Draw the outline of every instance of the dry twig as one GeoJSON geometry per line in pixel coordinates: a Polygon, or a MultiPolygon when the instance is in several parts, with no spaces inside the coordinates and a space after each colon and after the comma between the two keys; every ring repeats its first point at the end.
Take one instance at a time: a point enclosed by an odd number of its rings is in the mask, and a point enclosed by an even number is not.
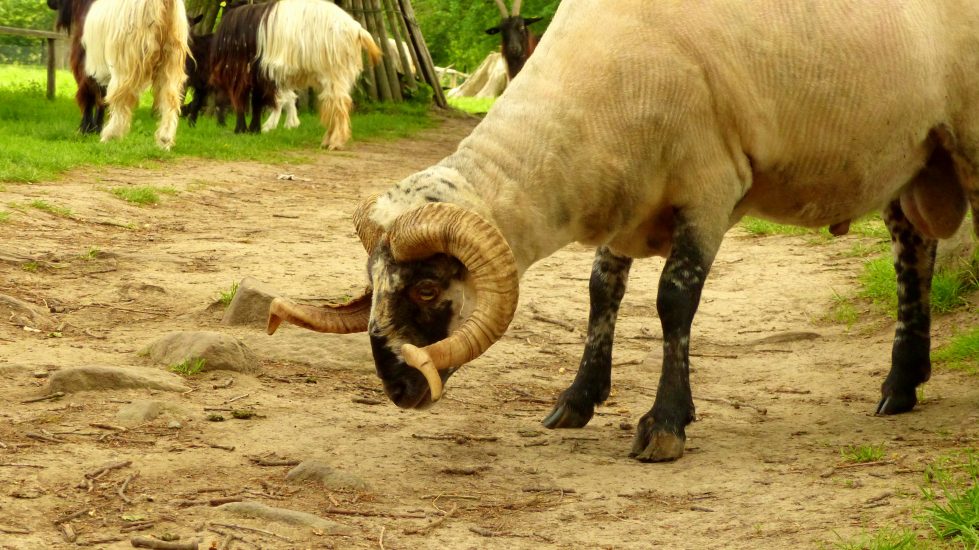
{"type": "Polygon", "coordinates": [[[273,537],[288,542],[292,544],[293,540],[289,538],[270,531],[234,524],[230,524],[214,522],[212,521],[210,525],[235,529],[258,533],[273,537]]]}
{"type": "Polygon", "coordinates": [[[57,525],[68,522],[72,520],[88,514],[94,509],[91,508],[86,508],[76,512],[57,518],[54,522],[55,525],[57,525]]]}
{"type": "Polygon", "coordinates": [[[426,534],[443,523],[453,515],[458,509],[458,505],[453,505],[453,507],[443,515],[424,526],[419,528],[410,528],[405,530],[404,534],[408,535],[421,534],[426,534]]]}
{"type": "Polygon", "coordinates": [[[161,550],[199,550],[199,544],[196,539],[188,541],[164,541],[148,537],[139,536],[135,536],[130,539],[131,546],[138,548],[147,548],[161,550]]]}
{"type": "Polygon", "coordinates": [[[43,401],[51,400],[60,398],[65,396],[65,392],[56,392],[48,395],[21,401],[22,404],[26,404],[43,401]]]}
{"type": "Polygon", "coordinates": [[[137,474],[133,473],[128,475],[123,481],[118,488],[117,493],[127,504],[131,504],[133,500],[124,494],[128,486],[137,474]]]}

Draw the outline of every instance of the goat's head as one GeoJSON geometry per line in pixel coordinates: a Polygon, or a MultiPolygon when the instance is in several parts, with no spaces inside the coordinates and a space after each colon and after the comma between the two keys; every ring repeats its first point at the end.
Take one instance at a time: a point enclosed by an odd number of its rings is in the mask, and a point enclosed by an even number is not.
{"type": "Polygon", "coordinates": [[[531,34],[527,26],[543,19],[539,17],[525,18],[520,15],[521,0],[514,0],[512,12],[508,12],[503,0],[495,0],[503,18],[499,24],[486,30],[487,35],[500,34],[502,42],[502,52],[507,64],[509,76],[514,77],[522,68],[531,52],[531,34]]]}
{"type": "Polygon", "coordinates": [[[269,329],[270,335],[283,320],[314,330],[333,333],[368,332],[377,372],[390,399],[402,408],[426,408],[441,397],[443,384],[455,370],[478,356],[501,337],[512,319],[517,303],[519,278],[513,254],[499,230],[475,213],[452,204],[430,203],[396,217],[386,231],[369,217],[377,199],[373,197],[361,205],[354,217],[359,236],[369,255],[368,269],[371,285],[363,295],[346,304],[324,308],[300,305],[278,298],[270,306],[269,329]]]}

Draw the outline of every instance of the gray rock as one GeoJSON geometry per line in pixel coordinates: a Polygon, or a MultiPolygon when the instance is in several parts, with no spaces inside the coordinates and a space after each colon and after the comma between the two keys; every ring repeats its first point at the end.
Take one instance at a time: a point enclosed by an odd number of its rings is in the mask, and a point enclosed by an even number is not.
{"type": "Polygon", "coordinates": [[[47,393],[62,392],[68,393],[89,390],[144,389],[151,389],[167,391],[187,391],[187,387],[183,385],[181,378],[174,374],[145,368],[135,367],[122,368],[118,367],[73,367],[59,370],[51,374],[48,380],[47,393]]]}
{"type": "Polygon", "coordinates": [[[171,366],[189,360],[204,359],[203,371],[226,370],[247,373],[257,372],[259,368],[257,357],[238,339],[225,334],[207,331],[179,332],[170,333],[157,340],[139,353],[162,365],[171,366]]]}
{"type": "Polygon", "coordinates": [[[270,302],[280,294],[272,290],[256,279],[250,277],[246,277],[240,282],[234,297],[226,309],[221,322],[227,325],[248,325],[252,324],[264,327],[267,321],[270,302]]]}
{"type": "Polygon", "coordinates": [[[171,421],[167,424],[167,428],[174,429],[178,429],[182,428],[182,424],[178,421],[174,420],[172,421],[171,421]]]}
{"type": "Polygon", "coordinates": [[[317,460],[307,460],[292,469],[286,476],[286,480],[295,483],[312,481],[320,484],[329,489],[338,490],[368,490],[368,484],[359,477],[335,469],[324,462],[317,460]]]}
{"type": "Polygon", "coordinates": [[[270,507],[262,503],[251,501],[227,503],[217,508],[238,516],[255,518],[301,526],[307,526],[321,531],[327,534],[350,534],[353,530],[347,526],[309,513],[281,508],[270,507]]]}
{"type": "Polygon", "coordinates": [[[167,405],[163,401],[149,400],[135,400],[130,403],[125,405],[116,413],[116,422],[125,426],[131,426],[150,421],[156,418],[167,409],[167,405]]]}
{"type": "Polygon", "coordinates": [[[0,294],[0,314],[5,319],[9,319],[14,325],[24,326],[45,331],[49,331],[53,330],[57,327],[57,323],[54,318],[47,313],[44,309],[14,297],[0,294]]]}

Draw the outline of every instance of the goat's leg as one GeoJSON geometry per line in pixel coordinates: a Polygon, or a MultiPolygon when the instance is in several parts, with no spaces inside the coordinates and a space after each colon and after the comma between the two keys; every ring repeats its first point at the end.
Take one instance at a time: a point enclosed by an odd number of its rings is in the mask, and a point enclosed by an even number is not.
{"type": "Polygon", "coordinates": [[[299,95],[293,90],[288,90],[284,107],[286,115],[286,121],[284,125],[285,129],[293,129],[300,126],[300,121],[298,115],[296,103],[299,95]]]}
{"type": "Polygon", "coordinates": [[[322,139],[321,147],[326,147],[331,150],[341,149],[352,136],[349,113],[352,106],[352,99],[347,90],[351,87],[341,82],[331,81],[321,82],[322,90],[319,95],[321,123],[327,130],[322,139]]]}
{"type": "Polygon", "coordinates": [[[97,94],[95,94],[95,102],[96,108],[94,133],[101,133],[104,124],[106,109],[105,98],[107,94],[107,90],[106,87],[99,85],[93,81],[93,83],[96,87],[97,94]]]}
{"type": "Polygon", "coordinates": [[[260,133],[261,129],[261,117],[264,105],[264,98],[262,93],[260,93],[260,88],[256,86],[252,88],[251,101],[251,119],[248,128],[248,133],[260,133]]]}
{"type": "Polygon", "coordinates": [[[892,351],[892,367],[882,386],[882,398],[877,407],[877,414],[895,414],[909,411],[917,404],[916,387],[929,379],[931,370],[930,357],[930,292],[937,246],[937,241],[926,237],[916,229],[904,214],[899,200],[895,200],[884,209],[884,221],[891,235],[897,281],[898,304],[897,325],[892,351]]]}
{"type": "Polygon", "coordinates": [[[660,278],[656,305],[663,332],[663,366],[653,407],[640,420],[630,456],[644,462],[674,460],[682,456],[685,442],[685,426],[695,419],[695,412],[689,380],[689,346],[691,325],[700,300],[701,292],[714,257],[724,234],[716,219],[694,223],[681,212],[677,216],[670,253],[660,278]]]}
{"type": "Polygon", "coordinates": [[[542,423],[549,428],[580,428],[585,426],[593,416],[595,406],[605,401],[609,394],[611,382],[612,351],[615,326],[619,306],[625,292],[632,259],[615,255],[606,247],[601,247],[596,252],[589,284],[590,310],[587,340],[575,380],[559,397],[553,411],[542,423]]]}
{"type": "Polygon", "coordinates": [[[125,136],[130,128],[133,111],[139,101],[138,90],[130,87],[121,88],[117,85],[124,76],[113,74],[108,87],[106,99],[109,107],[109,119],[101,134],[101,141],[104,142],[125,136]]]}
{"type": "MultiPolygon", "coordinates": [[[[181,89],[185,78],[183,71],[183,60],[177,59],[164,64],[154,77],[153,86],[156,107],[160,118],[155,136],[156,143],[161,149],[169,151],[175,143],[175,136],[179,122],[180,100],[181,89]],[[180,61],[179,67],[175,62],[180,61]]],[[[175,53],[170,55],[179,58],[175,53]]]]}
{"type": "Polygon", "coordinates": [[[284,99],[283,90],[279,89],[277,92],[275,98],[275,103],[271,110],[269,115],[266,120],[262,125],[261,130],[262,133],[266,133],[276,129],[279,123],[284,103],[284,99]]]}

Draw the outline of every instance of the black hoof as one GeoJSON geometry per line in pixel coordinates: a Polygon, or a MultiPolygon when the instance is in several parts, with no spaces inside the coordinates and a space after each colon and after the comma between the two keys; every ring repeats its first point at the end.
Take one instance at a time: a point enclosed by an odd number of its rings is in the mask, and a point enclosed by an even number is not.
{"type": "Polygon", "coordinates": [[[587,425],[593,415],[594,407],[581,407],[569,402],[563,403],[559,402],[548,416],[543,421],[543,425],[547,428],[551,429],[566,428],[581,428],[587,425]]]}
{"type": "Polygon", "coordinates": [[[876,411],[876,415],[890,415],[903,413],[911,411],[917,403],[916,391],[913,388],[910,392],[904,391],[889,391],[885,390],[882,398],[878,404],[876,411]]]}
{"type": "Polygon", "coordinates": [[[646,415],[640,420],[630,456],[642,462],[660,462],[673,461],[683,456],[685,442],[685,433],[681,427],[678,434],[666,427],[657,426],[651,416],[646,415]]]}

